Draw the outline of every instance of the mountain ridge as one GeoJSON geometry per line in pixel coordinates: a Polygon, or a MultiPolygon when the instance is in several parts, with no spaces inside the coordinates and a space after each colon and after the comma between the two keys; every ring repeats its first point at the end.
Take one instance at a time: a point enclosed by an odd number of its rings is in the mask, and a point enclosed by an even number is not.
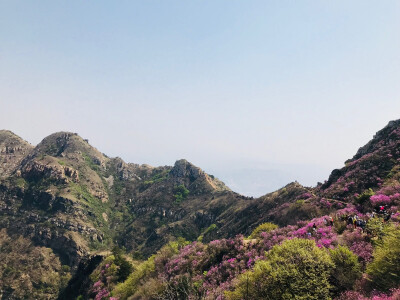
{"type": "MultiPolygon", "coordinates": [[[[250,234],[253,229],[264,222],[272,222],[282,227],[290,226],[355,205],[363,209],[370,209],[359,196],[370,189],[383,193],[385,188],[397,185],[400,175],[400,119],[391,122],[376,134],[370,142],[359,149],[354,157],[346,162],[344,168],[333,170],[326,182],[315,187],[305,187],[297,182],[290,183],[278,190],[256,198],[243,196],[231,190],[221,181],[184,159],[177,160],[173,166],[154,167],[144,164],[125,163],[121,158],[111,158],[103,154],[76,133],[68,132],[57,132],[43,139],[37,146],[33,146],[9,131],[0,131],[0,175],[0,227],[4,242],[14,238],[22,238],[21,243],[32,243],[33,251],[50,253],[56,262],[47,268],[53,268],[57,278],[54,288],[46,297],[54,298],[66,286],[62,276],[74,276],[94,258],[116,246],[124,248],[136,257],[149,257],[168,243],[181,240],[209,242],[216,239],[232,238],[238,234],[250,234]],[[67,272],[60,272],[60,265],[64,265],[67,272]]],[[[33,277],[27,281],[25,288],[33,293],[42,293],[34,287],[44,280],[33,277]]],[[[21,292],[21,288],[14,289],[7,285],[10,295],[21,292]]]]}

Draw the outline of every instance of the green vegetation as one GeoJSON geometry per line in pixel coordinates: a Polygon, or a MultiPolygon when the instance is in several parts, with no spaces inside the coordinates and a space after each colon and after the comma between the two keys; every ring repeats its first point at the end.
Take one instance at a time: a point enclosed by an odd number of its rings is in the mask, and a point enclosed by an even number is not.
{"type": "Polygon", "coordinates": [[[334,221],[334,228],[336,233],[338,234],[342,234],[345,230],[347,226],[347,221],[345,220],[341,220],[337,219],[335,220],[334,221]]]}
{"type": "Polygon", "coordinates": [[[360,279],[362,274],[360,265],[358,261],[358,257],[346,247],[342,246],[338,246],[337,248],[333,249],[329,249],[329,253],[332,260],[335,266],[332,270],[330,279],[331,283],[334,288],[333,293],[337,296],[342,292],[353,289],[356,280],[360,279]]]}
{"type": "Polygon", "coordinates": [[[233,292],[226,292],[227,299],[312,299],[318,300],[321,299],[330,299],[330,290],[331,286],[329,282],[330,272],[334,265],[330,257],[325,250],[317,247],[314,241],[310,240],[295,239],[285,241],[280,245],[274,246],[270,251],[266,253],[266,260],[257,261],[255,265],[254,270],[245,272],[240,276],[233,292]]]}
{"type": "Polygon", "coordinates": [[[19,177],[15,179],[15,182],[16,186],[21,187],[19,188],[24,188],[28,186],[28,184],[24,178],[19,177]]]}
{"type": "Polygon", "coordinates": [[[127,299],[129,296],[134,294],[137,290],[143,279],[151,274],[155,272],[155,268],[154,261],[155,256],[151,256],[149,259],[143,262],[137,266],[133,272],[129,276],[126,281],[116,286],[113,292],[113,294],[117,296],[121,299],[127,299]]]}
{"type": "Polygon", "coordinates": [[[211,232],[212,231],[216,230],[218,228],[216,224],[212,224],[207,228],[204,231],[197,239],[197,241],[202,242],[204,237],[204,235],[205,235],[211,232]]]}
{"type": "Polygon", "coordinates": [[[263,232],[265,232],[267,233],[278,228],[279,227],[275,224],[268,222],[267,222],[257,226],[252,232],[248,238],[251,239],[253,239],[260,238],[260,234],[263,232]]]}
{"type": "Polygon", "coordinates": [[[380,290],[386,291],[392,288],[398,287],[400,283],[400,228],[396,228],[390,227],[385,230],[385,235],[383,236],[382,241],[376,248],[373,254],[374,260],[367,266],[367,272],[370,277],[372,286],[380,290]]]}
{"type": "Polygon", "coordinates": [[[367,190],[366,190],[360,195],[356,198],[356,202],[360,204],[364,204],[368,202],[369,201],[371,196],[375,195],[375,192],[370,188],[367,190]]]}
{"type": "Polygon", "coordinates": [[[188,245],[187,241],[179,237],[177,241],[170,242],[161,248],[157,253],[157,254],[150,257],[136,266],[134,270],[124,282],[117,285],[113,291],[112,294],[122,300],[129,298],[138,299],[153,299],[149,295],[155,296],[158,292],[161,294],[164,287],[164,283],[156,280],[153,276],[157,275],[156,262],[158,266],[166,264],[170,258],[179,253],[179,250],[186,245],[188,245]]]}
{"type": "Polygon", "coordinates": [[[117,246],[114,246],[112,252],[115,258],[114,263],[118,266],[117,277],[118,275],[117,282],[122,282],[128,278],[133,269],[131,264],[124,258],[124,251],[117,246]]]}
{"type": "Polygon", "coordinates": [[[84,158],[86,163],[93,171],[98,172],[100,171],[100,169],[99,165],[95,164],[95,163],[91,157],[86,153],[82,153],[82,157],[84,158]]]}
{"type": "Polygon", "coordinates": [[[368,232],[371,236],[373,238],[377,238],[377,240],[375,239],[373,240],[375,243],[380,241],[383,237],[385,234],[385,229],[387,228],[388,224],[384,222],[382,218],[377,217],[369,220],[366,226],[366,232],[368,232]]]}
{"type": "Polygon", "coordinates": [[[10,298],[15,299],[56,299],[60,290],[64,288],[71,277],[69,266],[62,266],[59,259],[50,248],[40,247],[35,246],[31,241],[21,236],[9,236],[4,228],[0,232],[0,281],[3,292],[9,287],[12,287],[10,298]]]}
{"type": "Polygon", "coordinates": [[[115,176],[114,179],[113,188],[116,195],[119,196],[121,195],[124,188],[124,185],[122,181],[119,177],[120,176],[115,176]]]}
{"type": "Polygon", "coordinates": [[[174,190],[175,203],[178,204],[182,202],[182,201],[186,199],[189,194],[189,190],[182,184],[179,184],[181,185],[175,187],[174,190]]]}
{"type": "Polygon", "coordinates": [[[152,176],[150,180],[148,180],[144,181],[144,185],[150,185],[156,183],[161,182],[167,179],[169,175],[169,170],[164,170],[152,176]]]}

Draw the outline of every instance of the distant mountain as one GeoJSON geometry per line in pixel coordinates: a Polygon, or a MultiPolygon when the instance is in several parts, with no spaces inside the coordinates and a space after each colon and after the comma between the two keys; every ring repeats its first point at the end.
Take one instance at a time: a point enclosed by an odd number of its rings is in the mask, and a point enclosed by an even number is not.
{"type": "Polygon", "coordinates": [[[258,198],[247,197],[234,192],[221,181],[184,159],[179,160],[172,166],[155,167],[124,162],[121,158],[110,158],[93,147],[76,133],[58,132],[47,137],[35,147],[9,131],[0,130],[0,257],[12,251],[13,257],[4,258],[3,270],[0,274],[0,299],[11,299],[68,298],[68,293],[84,294],[89,280],[88,275],[115,245],[138,258],[147,258],[169,242],[180,240],[208,242],[219,238],[231,238],[239,234],[248,235],[258,225],[267,221],[284,226],[331,213],[350,204],[361,205],[360,196],[371,188],[376,191],[388,186],[397,186],[400,178],[400,120],[389,123],[341,169],[334,170],[326,182],[314,188],[305,188],[295,181],[278,190],[258,198]],[[32,265],[27,267],[24,262],[30,261],[32,265]],[[40,256],[44,258],[43,263],[39,264],[40,256]]]}

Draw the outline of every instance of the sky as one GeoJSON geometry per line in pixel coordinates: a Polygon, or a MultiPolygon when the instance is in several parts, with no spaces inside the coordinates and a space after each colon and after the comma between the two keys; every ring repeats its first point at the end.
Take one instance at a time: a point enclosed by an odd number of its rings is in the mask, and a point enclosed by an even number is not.
{"type": "Polygon", "coordinates": [[[77,132],[106,155],[123,157],[124,161],[154,165],[173,165],[176,160],[184,158],[221,179],[234,190],[246,195],[257,196],[273,191],[295,180],[306,186],[313,186],[327,179],[332,169],[340,167],[391,120],[400,119],[400,0],[375,1],[367,0],[326,1],[304,0],[299,1],[207,0],[175,1],[166,0],[130,1],[38,1],[0,0],[0,129],[8,129],[35,145],[46,136],[57,131],[77,132]]]}

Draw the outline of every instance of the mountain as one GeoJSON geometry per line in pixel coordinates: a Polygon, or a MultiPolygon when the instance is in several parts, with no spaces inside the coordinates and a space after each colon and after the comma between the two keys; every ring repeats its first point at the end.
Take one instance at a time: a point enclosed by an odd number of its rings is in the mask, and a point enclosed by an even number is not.
{"type": "Polygon", "coordinates": [[[23,140],[19,137],[10,131],[0,130],[0,178],[4,178],[10,175],[13,170],[14,170],[24,157],[28,155],[33,148],[29,143],[23,140]]]}
{"type": "Polygon", "coordinates": [[[80,294],[87,295],[91,280],[89,276],[116,246],[123,249],[134,259],[145,260],[171,242],[194,241],[206,243],[219,239],[232,239],[239,234],[249,235],[256,226],[269,221],[283,228],[289,228],[307,220],[334,213],[342,209],[357,206],[360,212],[372,209],[371,204],[366,200],[369,193],[388,194],[388,190],[400,191],[400,120],[390,122],[341,169],[334,170],[326,182],[313,188],[304,187],[295,181],[276,191],[257,198],[247,197],[234,192],[218,179],[184,159],[179,160],[172,166],[155,167],[124,162],[121,158],[111,158],[103,154],[76,133],[58,132],[47,137],[35,147],[9,131],[0,131],[0,255],[3,259],[0,281],[0,299],[57,299],[72,299],[80,294]]]}

